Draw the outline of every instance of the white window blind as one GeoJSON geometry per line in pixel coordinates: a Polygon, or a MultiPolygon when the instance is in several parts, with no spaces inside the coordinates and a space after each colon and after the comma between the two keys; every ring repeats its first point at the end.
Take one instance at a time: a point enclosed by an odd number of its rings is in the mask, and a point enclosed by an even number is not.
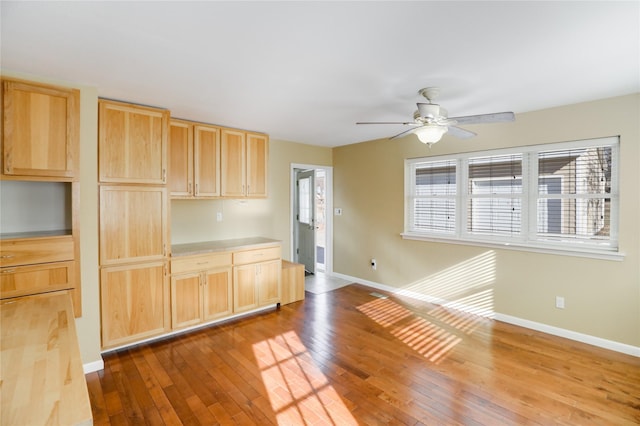
{"type": "Polygon", "coordinates": [[[470,158],[467,165],[468,175],[468,202],[467,233],[479,235],[520,235],[522,224],[522,198],[523,194],[522,167],[522,154],[513,154],[470,158]]]}
{"type": "Polygon", "coordinates": [[[456,162],[452,160],[419,163],[415,165],[413,174],[414,178],[414,189],[412,199],[413,225],[414,229],[430,232],[445,233],[451,234],[455,232],[457,183],[456,174],[456,162]]]}
{"type": "Polygon", "coordinates": [[[503,244],[527,247],[592,252],[609,252],[618,250],[617,235],[618,189],[618,137],[524,147],[523,148],[459,154],[454,157],[433,157],[405,160],[405,237],[428,237],[474,243],[503,244]]]}
{"type": "Polygon", "coordinates": [[[569,240],[596,241],[608,241],[611,235],[612,146],[598,146],[582,148],[542,151],[538,156],[537,235],[542,240],[558,241],[569,240]]]}

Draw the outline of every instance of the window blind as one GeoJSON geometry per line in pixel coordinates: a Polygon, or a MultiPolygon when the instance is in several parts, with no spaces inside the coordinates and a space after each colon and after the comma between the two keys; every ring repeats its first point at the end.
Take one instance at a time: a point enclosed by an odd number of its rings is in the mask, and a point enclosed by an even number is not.
{"type": "Polygon", "coordinates": [[[521,235],[522,221],[522,196],[523,192],[522,165],[522,154],[514,154],[469,158],[467,167],[468,173],[467,232],[471,234],[496,235],[521,235]]]}
{"type": "Polygon", "coordinates": [[[412,238],[430,237],[461,241],[506,244],[517,246],[595,253],[618,251],[617,237],[619,233],[617,215],[619,202],[618,179],[619,137],[595,139],[470,153],[461,153],[454,156],[421,158],[405,160],[405,190],[406,200],[405,235],[412,238]]]}
{"type": "Polygon", "coordinates": [[[457,168],[455,160],[428,162],[416,164],[414,169],[413,214],[412,228],[416,230],[444,233],[451,233],[455,232],[457,181],[456,172],[457,168]]]}
{"type": "Polygon", "coordinates": [[[538,153],[537,230],[537,237],[544,240],[580,240],[605,241],[610,239],[612,172],[612,150],[610,146],[543,151],[538,153]]]}

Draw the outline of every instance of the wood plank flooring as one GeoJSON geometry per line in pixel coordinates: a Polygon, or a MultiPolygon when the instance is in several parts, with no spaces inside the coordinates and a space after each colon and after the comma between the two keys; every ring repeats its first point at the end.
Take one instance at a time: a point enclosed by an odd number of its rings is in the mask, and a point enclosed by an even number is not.
{"type": "Polygon", "coordinates": [[[635,425],[640,424],[640,359],[407,298],[384,297],[373,289],[356,284],[319,295],[308,293],[305,300],[268,312],[105,355],[105,370],[86,375],[95,425],[149,424],[154,425],[348,425],[353,424],[442,425],[635,425]]]}

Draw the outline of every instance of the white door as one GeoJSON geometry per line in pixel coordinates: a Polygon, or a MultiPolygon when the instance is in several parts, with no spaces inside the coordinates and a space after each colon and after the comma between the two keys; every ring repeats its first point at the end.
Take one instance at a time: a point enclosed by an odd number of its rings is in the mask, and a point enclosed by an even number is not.
{"type": "Polygon", "coordinates": [[[297,246],[296,250],[297,258],[297,262],[305,265],[305,270],[310,273],[315,273],[315,232],[314,177],[314,170],[306,170],[296,172],[296,216],[297,246]]]}

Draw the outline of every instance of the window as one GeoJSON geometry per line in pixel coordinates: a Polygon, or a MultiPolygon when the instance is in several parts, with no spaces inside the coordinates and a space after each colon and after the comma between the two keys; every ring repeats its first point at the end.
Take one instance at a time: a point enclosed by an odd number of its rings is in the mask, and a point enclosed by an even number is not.
{"type": "Polygon", "coordinates": [[[298,201],[299,205],[298,218],[299,222],[305,224],[311,224],[311,180],[310,176],[305,178],[299,179],[298,184],[298,201]]]}
{"type": "Polygon", "coordinates": [[[514,247],[604,253],[617,251],[617,176],[618,138],[604,138],[559,144],[550,144],[513,149],[405,160],[405,238],[436,240],[441,239],[454,242],[509,245],[514,247]]]}

